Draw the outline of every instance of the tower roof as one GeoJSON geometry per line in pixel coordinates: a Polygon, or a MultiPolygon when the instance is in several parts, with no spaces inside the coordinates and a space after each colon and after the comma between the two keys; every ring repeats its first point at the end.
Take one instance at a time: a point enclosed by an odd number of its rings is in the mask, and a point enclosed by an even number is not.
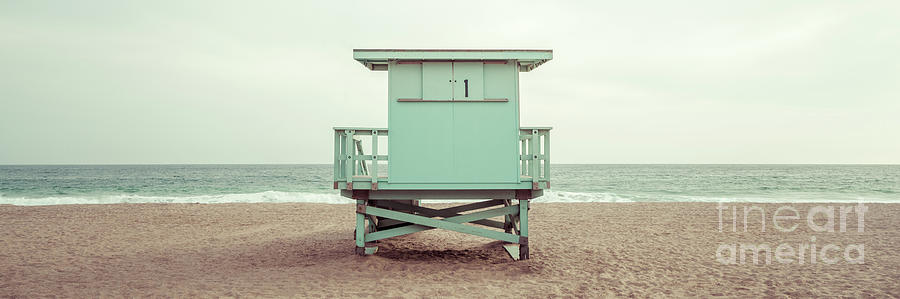
{"type": "Polygon", "coordinates": [[[527,72],[552,59],[552,50],[494,49],[353,49],[353,58],[371,70],[387,70],[387,65],[390,60],[409,61],[465,61],[518,60],[520,72],[527,72]]]}

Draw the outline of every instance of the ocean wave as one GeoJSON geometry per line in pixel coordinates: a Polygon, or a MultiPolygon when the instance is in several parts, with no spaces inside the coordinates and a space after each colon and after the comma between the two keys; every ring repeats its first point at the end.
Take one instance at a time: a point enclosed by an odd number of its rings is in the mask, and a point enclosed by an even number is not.
{"type": "MultiPolygon", "coordinates": [[[[26,197],[8,197],[0,196],[0,204],[7,204],[27,206],[40,205],[95,204],[140,203],[205,203],[209,204],[222,203],[314,203],[337,204],[350,204],[354,202],[336,193],[323,193],[267,191],[256,193],[209,195],[183,196],[158,196],[124,195],[84,196],[57,196],[32,198],[26,197]]],[[[542,197],[536,198],[534,202],[541,203],[594,202],[632,202],[633,200],[621,197],[612,193],[602,193],[551,191],[547,190],[542,197]]],[[[474,200],[427,200],[423,203],[445,203],[470,202],[474,200]]]]}
{"type": "MultiPolygon", "coordinates": [[[[202,203],[206,204],[225,203],[313,203],[336,204],[353,204],[352,200],[333,193],[266,191],[254,193],[210,195],[176,196],[115,195],[81,196],[18,197],[7,197],[0,194],[0,204],[6,204],[26,206],[45,205],[143,203],[202,203]]],[[[542,196],[532,201],[536,203],[582,203],[603,202],[616,203],[639,202],[734,202],[757,203],[844,203],[855,202],[878,203],[900,203],[900,199],[883,197],[835,195],[805,196],[790,195],[778,196],[773,195],[764,197],[727,195],[719,196],[667,195],[653,194],[621,194],[606,192],[579,192],[546,190],[542,196]]],[[[443,203],[470,202],[474,200],[427,200],[423,203],[443,203]]]]}
{"type": "Polygon", "coordinates": [[[634,202],[633,199],[621,196],[614,193],[602,192],[578,192],[556,191],[546,190],[543,196],[534,199],[534,202],[539,203],[545,202],[548,203],[584,202],[634,202]]]}
{"type": "Polygon", "coordinates": [[[263,203],[315,203],[338,204],[349,204],[353,201],[338,194],[299,192],[265,191],[265,192],[241,194],[204,195],[188,196],[158,196],[124,195],[84,196],[57,196],[33,198],[21,197],[8,197],[0,196],[0,204],[7,204],[27,206],[36,205],[92,204],[142,203],[263,203]]]}
{"type": "Polygon", "coordinates": [[[900,203],[900,198],[875,194],[864,194],[808,193],[798,194],[794,193],[758,195],[686,195],[664,194],[639,194],[596,192],[572,192],[547,190],[542,197],[537,198],[533,202],[705,202],[714,203],[719,202],[742,203],[854,203],[858,202],[873,203],[900,203]]]}

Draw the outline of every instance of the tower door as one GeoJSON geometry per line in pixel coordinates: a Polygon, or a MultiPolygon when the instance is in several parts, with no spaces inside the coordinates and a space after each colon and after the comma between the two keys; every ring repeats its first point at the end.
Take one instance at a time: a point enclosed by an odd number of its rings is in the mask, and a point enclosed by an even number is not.
{"type": "Polygon", "coordinates": [[[483,77],[484,79],[483,62],[453,62],[453,99],[458,101],[461,100],[483,100],[484,86],[483,77]]]}
{"type": "Polygon", "coordinates": [[[448,62],[422,62],[422,96],[423,100],[453,100],[453,74],[452,63],[448,62]]]}

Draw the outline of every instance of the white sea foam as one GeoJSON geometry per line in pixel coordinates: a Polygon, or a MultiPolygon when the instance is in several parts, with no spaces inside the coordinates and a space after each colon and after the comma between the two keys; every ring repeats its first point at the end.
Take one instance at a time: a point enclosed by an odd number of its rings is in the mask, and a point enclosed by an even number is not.
{"type": "MultiPolygon", "coordinates": [[[[337,204],[352,204],[353,200],[340,196],[337,192],[331,193],[266,191],[257,193],[185,196],[153,196],[131,195],[77,196],[59,196],[32,198],[26,197],[9,197],[0,195],[0,204],[6,204],[27,206],[40,205],[87,204],[148,203],[203,203],[207,204],[220,203],[314,203],[337,204]]],[[[605,192],[578,192],[547,190],[542,197],[534,199],[535,203],[610,202],[614,203],[631,202],[743,202],[766,203],[842,203],[855,202],[878,203],[898,203],[900,200],[893,198],[871,197],[856,196],[851,198],[823,197],[806,196],[802,197],[790,196],[781,197],[729,196],[688,196],[684,195],[654,196],[634,196],[605,192]]],[[[424,203],[435,203],[468,202],[467,200],[428,200],[424,203]]]]}
{"type": "Polygon", "coordinates": [[[579,202],[633,202],[633,200],[623,197],[613,193],[601,192],[576,192],[558,191],[546,190],[543,196],[534,199],[534,202],[539,203],[543,202],[552,203],[579,202]]]}
{"type": "Polygon", "coordinates": [[[152,196],[130,195],[86,196],[70,196],[33,198],[0,196],[0,204],[25,205],[51,205],[74,204],[104,204],[127,203],[257,203],[261,202],[278,203],[294,202],[307,203],[350,204],[351,200],[334,193],[285,192],[277,191],[267,191],[258,193],[187,196],[152,196]]]}

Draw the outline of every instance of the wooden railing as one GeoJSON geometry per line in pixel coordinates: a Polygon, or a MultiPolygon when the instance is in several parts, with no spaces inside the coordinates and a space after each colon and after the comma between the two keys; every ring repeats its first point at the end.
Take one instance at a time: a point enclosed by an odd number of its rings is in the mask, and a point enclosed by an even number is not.
{"type": "Polygon", "coordinates": [[[553,128],[547,127],[520,127],[519,139],[521,148],[520,153],[521,167],[521,175],[532,177],[532,182],[549,181],[550,167],[550,136],[549,131],[553,128]]]}
{"type": "Polygon", "coordinates": [[[336,127],[334,130],[334,182],[344,181],[351,185],[353,181],[353,176],[371,176],[372,185],[377,187],[379,169],[379,165],[378,161],[388,161],[388,155],[378,155],[378,136],[387,136],[389,131],[385,128],[368,128],[336,127]],[[358,136],[371,136],[371,154],[365,154],[362,143],[358,136]]]}
{"type": "MultiPolygon", "coordinates": [[[[381,128],[335,127],[334,132],[334,181],[351,184],[355,181],[372,179],[373,189],[377,188],[379,168],[379,161],[388,161],[388,155],[379,155],[378,150],[378,136],[388,136],[388,129],[381,128]],[[360,136],[371,137],[371,149],[370,154],[366,154],[360,136]]],[[[521,127],[519,133],[520,151],[519,155],[521,175],[534,183],[549,182],[550,166],[550,127],[521,127]]]]}

